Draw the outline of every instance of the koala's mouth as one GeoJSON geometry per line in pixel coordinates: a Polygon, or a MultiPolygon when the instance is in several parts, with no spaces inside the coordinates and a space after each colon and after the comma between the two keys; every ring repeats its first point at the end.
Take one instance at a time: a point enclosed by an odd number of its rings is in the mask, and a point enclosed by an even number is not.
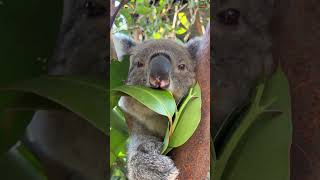
{"type": "Polygon", "coordinates": [[[159,77],[154,77],[150,76],[149,80],[149,84],[151,88],[156,89],[163,89],[165,90],[169,88],[170,84],[170,80],[168,79],[162,79],[158,76],[159,77]]]}

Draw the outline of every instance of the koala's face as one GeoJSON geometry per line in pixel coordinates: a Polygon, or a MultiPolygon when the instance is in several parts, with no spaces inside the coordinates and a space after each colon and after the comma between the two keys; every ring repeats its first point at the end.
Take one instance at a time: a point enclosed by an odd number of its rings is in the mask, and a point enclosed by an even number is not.
{"type": "MultiPolygon", "coordinates": [[[[261,75],[270,73],[272,68],[273,61],[271,51],[271,41],[268,30],[268,26],[272,13],[272,0],[249,0],[245,1],[233,0],[216,0],[213,6],[213,25],[212,31],[213,43],[212,64],[213,96],[213,111],[214,121],[220,124],[232,110],[245,102],[248,98],[250,90],[255,87],[256,81],[261,75]]],[[[217,125],[210,125],[213,127],[217,125]]]]}
{"type": "Polygon", "coordinates": [[[190,87],[195,83],[195,69],[196,63],[192,58],[186,47],[178,44],[173,41],[169,40],[150,40],[138,45],[137,45],[130,50],[130,68],[129,70],[127,84],[134,85],[140,85],[153,88],[160,89],[165,89],[171,91],[176,101],[180,101],[187,92],[190,87]]]}

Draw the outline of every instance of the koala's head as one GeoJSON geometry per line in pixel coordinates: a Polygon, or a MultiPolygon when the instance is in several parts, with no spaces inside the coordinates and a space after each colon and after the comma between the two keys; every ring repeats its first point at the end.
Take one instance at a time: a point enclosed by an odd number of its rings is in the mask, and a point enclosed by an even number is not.
{"type": "MultiPolygon", "coordinates": [[[[213,119],[220,124],[227,116],[231,111],[241,105],[247,100],[251,90],[256,85],[256,81],[264,74],[269,74],[272,72],[273,64],[271,49],[271,39],[269,33],[269,23],[272,16],[273,0],[249,0],[245,1],[233,0],[216,0],[213,6],[213,22],[212,35],[213,39],[212,68],[213,100],[213,119]]],[[[216,125],[211,125],[211,127],[216,127],[216,125]]]]}
{"type": "Polygon", "coordinates": [[[171,40],[162,39],[160,40],[148,40],[139,44],[134,42],[129,38],[123,35],[116,35],[115,38],[117,39],[115,44],[118,56],[130,55],[130,65],[127,82],[128,85],[140,85],[152,88],[169,90],[173,95],[176,101],[178,102],[185,96],[189,89],[195,82],[195,72],[196,62],[194,57],[199,44],[199,39],[190,41],[187,45],[181,45],[171,40]]]}

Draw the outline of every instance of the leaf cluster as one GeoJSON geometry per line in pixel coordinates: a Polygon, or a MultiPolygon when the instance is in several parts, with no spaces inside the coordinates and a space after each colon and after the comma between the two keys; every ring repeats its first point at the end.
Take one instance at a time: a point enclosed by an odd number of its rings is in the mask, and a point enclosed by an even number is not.
{"type": "Polygon", "coordinates": [[[242,107],[240,111],[234,111],[224,123],[212,141],[211,146],[211,177],[216,180],[232,180],[253,179],[268,180],[272,179],[277,180],[283,179],[290,180],[290,150],[292,135],[291,108],[289,85],[284,73],[279,68],[271,77],[259,83],[254,94],[251,99],[249,104],[242,107]]]}

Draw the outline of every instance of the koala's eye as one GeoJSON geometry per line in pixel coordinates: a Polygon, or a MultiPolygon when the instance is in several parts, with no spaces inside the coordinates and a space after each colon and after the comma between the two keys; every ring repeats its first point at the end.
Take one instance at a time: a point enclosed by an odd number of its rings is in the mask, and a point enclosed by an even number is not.
{"type": "Polygon", "coordinates": [[[240,13],[238,10],[230,8],[230,9],[225,10],[217,14],[218,21],[223,24],[226,25],[238,25],[239,21],[240,13]]]}
{"type": "Polygon", "coordinates": [[[139,67],[139,68],[144,66],[144,63],[140,62],[137,62],[137,67],[139,67]]]}
{"type": "Polygon", "coordinates": [[[179,66],[178,64],[178,69],[181,71],[185,70],[185,64],[180,64],[179,66]]]}

